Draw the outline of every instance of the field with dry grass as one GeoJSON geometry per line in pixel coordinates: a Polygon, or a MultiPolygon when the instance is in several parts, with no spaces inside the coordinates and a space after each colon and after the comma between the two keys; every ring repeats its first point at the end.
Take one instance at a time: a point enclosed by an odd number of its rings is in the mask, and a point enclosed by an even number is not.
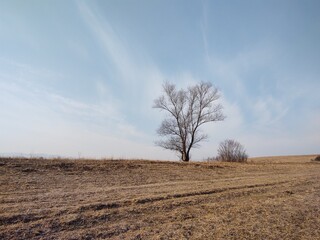
{"type": "Polygon", "coordinates": [[[0,158],[0,239],[178,239],[320,239],[320,163],[310,160],[316,156],[252,158],[247,164],[214,162],[210,163],[185,163],[156,161],[128,160],[114,161],[25,159],[0,158]]]}

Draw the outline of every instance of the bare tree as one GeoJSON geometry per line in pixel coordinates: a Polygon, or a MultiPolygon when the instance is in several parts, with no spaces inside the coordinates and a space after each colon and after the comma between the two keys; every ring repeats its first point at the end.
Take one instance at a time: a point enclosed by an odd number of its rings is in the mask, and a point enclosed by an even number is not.
{"type": "Polygon", "coordinates": [[[166,149],[176,151],[181,156],[181,160],[188,162],[190,159],[190,152],[192,148],[199,147],[199,143],[207,138],[206,134],[201,133],[200,128],[205,123],[224,120],[225,117],[222,112],[222,106],[219,104],[215,104],[215,101],[219,99],[220,96],[217,89],[208,82],[202,82],[190,87],[186,90],[183,89],[177,90],[175,85],[167,82],[163,86],[164,94],[155,100],[153,107],[158,109],[163,110],[167,113],[167,117],[162,122],[157,132],[160,136],[165,137],[165,140],[158,141],[156,144],[166,149]]]}
{"type": "Polygon", "coordinates": [[[220,143],[218,150],[218,154],[217,159],[222,160],[220,161],[237,162],[246,162],[248,157],[248,156],[244,147],[238,142],[234,140],[229,139],[220,143]]]}

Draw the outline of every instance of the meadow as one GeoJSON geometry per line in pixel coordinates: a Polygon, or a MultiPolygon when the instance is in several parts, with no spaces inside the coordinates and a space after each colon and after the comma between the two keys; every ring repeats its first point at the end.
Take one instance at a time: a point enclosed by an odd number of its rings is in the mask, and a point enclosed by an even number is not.
{"type": "Polygon", "coordinates": [[[252,158],[246,163],[200,162],[183,163],[179,162],[136,160],[35,159],[0,158],[0,239],[311,239],[320,239],[320,162],[312,161],[316,156],[300,156],[252,158]]]}

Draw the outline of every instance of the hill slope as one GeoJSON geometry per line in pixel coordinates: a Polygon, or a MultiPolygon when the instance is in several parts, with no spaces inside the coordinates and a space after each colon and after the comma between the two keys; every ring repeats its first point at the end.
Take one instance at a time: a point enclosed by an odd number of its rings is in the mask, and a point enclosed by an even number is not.
{"type": "Polygon", "coordinates": [[[313,156],[296,156],[291,159],[278,157],[253,159],[247,164],[213,163],[181,163],[154,161],[115,161],[12,159],[0,158],[0,239],[7,239],[101,239],[105,238],[122,239],[292,239],[320,239],[320,163],[309,161],[313,156]]]}

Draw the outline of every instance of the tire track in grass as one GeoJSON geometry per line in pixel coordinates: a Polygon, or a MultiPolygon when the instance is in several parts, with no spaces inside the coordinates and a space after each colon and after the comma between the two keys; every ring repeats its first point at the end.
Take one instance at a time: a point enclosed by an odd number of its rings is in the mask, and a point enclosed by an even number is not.
{"type": "Polygon", "coordinates": [[[266,187],[278,185],[287,183],[290,181],[282,181],[280,182],[272,183],[256,184],[240,186],[220,188],[216,188],[214,189],[201,191],[170,194],[163,196],[159,196],[143,198],[132,200],[104,203],[93,204],[82,206],[76,211],[82,212],[87,211],[93,211],[91,210],[97,211],[105,209],[112,209],[130,206],[135,204],[139,205],[148,203],[152,203],[161,201],[177,199],[190,197],[195,196],[209,195],[219,193],[236,190],[247,189],[257,188],[262,187],[266,187]]]}

